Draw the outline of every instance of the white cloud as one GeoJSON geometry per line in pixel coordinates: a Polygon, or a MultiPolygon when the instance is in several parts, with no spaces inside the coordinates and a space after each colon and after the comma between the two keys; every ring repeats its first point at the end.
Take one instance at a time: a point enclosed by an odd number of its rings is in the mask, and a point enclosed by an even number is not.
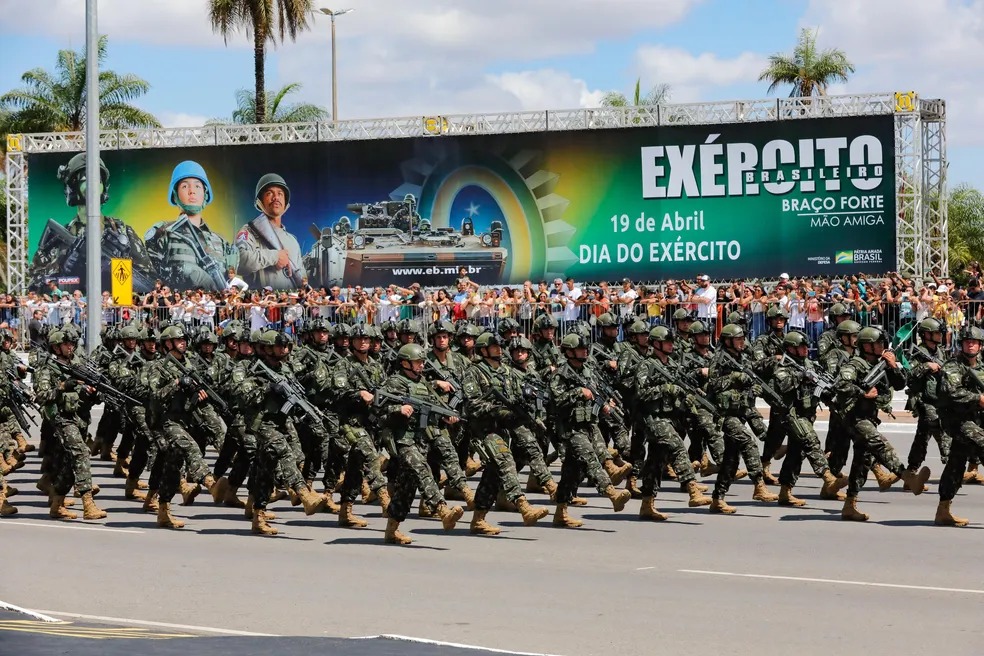
{"type": "Polygon", "coordinates": [[[691,102],[704,99],[708,89],[752,82],[756,80],[767,63],[766,57],[758,53],[745,52],[733,58],[723,58],[713,53],[706,52],[695,55],[683,49],[658,46],[643,46],[636,52],[636,66],[642,79],[671,85],[671,102],[691,102]]]}
{"type": "Polygon", "coordinates": [[[573,78],[568,72],[549,69],[532,71],[514,72],[486,76],[489,82],[514,96],[523,110],[541,110],[551,108],[562,108],[597,107],[600,103],[605,91],[596,90],[591,91],[583,80],[573,78]]]}
{"type": "Polygon", "coordinates": [[[820,46],[842,48],[859,70],[843,88],[853,93],[915,90],[925,98],[944,98],[947,102],[947,129],[950,145],[984,145],[984,133],[978,129],[979,118],[984,112],[984,88],[978,83],[984,76],[984,0],[832,0],[812,0],[802,25],[820,26],[820,46]]]}
{"type": "Polygon", "coordinates": [[[204,125],[207,120],[212,117],[182,112],[162,111],[156,114],[158,119],[164,127],[172,128],[198,127],[204,125]]]}

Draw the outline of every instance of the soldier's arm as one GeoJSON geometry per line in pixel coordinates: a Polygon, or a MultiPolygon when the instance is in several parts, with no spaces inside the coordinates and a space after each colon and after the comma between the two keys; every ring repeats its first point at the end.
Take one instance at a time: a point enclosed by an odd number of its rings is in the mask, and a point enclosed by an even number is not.
{"type": "Polygon", "coordinates": [[[980,408],[979,402],[981,394],[980,390],[975,386],[964,385],[964,373],[963,366],[955,361],[950,361],[945,365],[939,391],[941,400],[945,405],[962,412],[968,413],[976,411],[980,408]]]}
{"type": "Polygon", "coordinates": [[[463,390],[469,414],[476,418],[499,418],[499,402],[490,395],[485,395],[486,386],[477,371],[473,370],[467,373],[463,381],[463,390]]]}
{"type": "Polygon", "coordinates": [[[551,390],[551,396],[558,412],[562,415],[572,413],[584,399],[582,387],[572,381],[565,380],[563,376],[556,375],[551,378],[550,386],[551,390]]]}
{"type": "Polygon", "coordinates": [[[772,383],[777,392],[783,395],[787,394],[797,389],[800,383],[800,379],[799,374],[790,367],[779,367],[775,370],[772,383]]]}
{"type": "Polygon", "coordinates": [[[168,402],[177,390],[176,379],[162,362],[158,362],[151,365],[147,378],[148,384],[148,389],[151,399],[161,402],[168,402]]]}
{"type": "Polygon", "coordinates": [[[848,362],[841,366],[838,372],[837,380],[834,391],[839,405],[844,406],[856,402],[865,396],[868,391],[861,388],[859,384],[859,373],[854,365],[848,362]]]}
{"type": "Polygon", "coordinates": [[[898,367],[887,369],[887,380],[892,389],[899,391],[905,389],[907,378],[905,369],[898,362],[898,367]]]}
{"type": "Polygon", "coordinates": [[[239,234],[236,241],[236,246],[239,252],[239,274],[251,274],[266,268],[276,265],[279,255],[279,251],[275,249],[264,249],[259,247],[251,233],[245,227],[239,234]]]}

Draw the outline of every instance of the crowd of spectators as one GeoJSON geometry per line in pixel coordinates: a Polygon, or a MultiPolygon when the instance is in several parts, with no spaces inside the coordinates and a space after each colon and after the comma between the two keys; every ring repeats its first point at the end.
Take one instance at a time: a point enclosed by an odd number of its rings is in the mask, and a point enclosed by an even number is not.
{"type": "MultiPolygon", "coordinates": [[[[668,324],[673,312],[681,308],[712,326],[716,335],[732,312],[740,313],[752,338],[765,332],[767,308],[777,304],[789,314],[788,327],[804,330],[814,343],[825,328],[829,306],[841,302],[859,324],[883,326],[892,336],[904,324],[927,317],[939,318],[950,328],[948,335],[969,320],[981,321],[984,309],[980,267],[974,261],[965,273],[966,284],[933,275],[920,281],[891,272],[877,278],[861,274],[838,277],[791,277],[785,273],[768,283],[756,279],[714,283],[704,274],[690,280],[669,279],[655,284],[636,284],[627,278],[618,283],[579,284],[573,278],[527,281],[520,285],[481,286],[462,272],[450,288],[424,288],[421,284],[316,288],[306,285],[296,291],[252,290],[230,269],[227,288],[220,292],[201,290],[174,290],[159,281],[151,293],[134,297],[132,305],[116,305],[107,290],[102,293],[102,322],[109,324],[138,320],[154,323],[176,321],[192,325],[209,324],[218,328],[232,318],[243,319],[253,329],[271,325],[294,333],[308,318],[321,317],[334,321],[381,323],[388,320],[417,319],[425,322],[468,319],[487,327],[506,317],[516,319],[527,334],[538,316],[549,313],[563,326],[578,320],[593,324],[601,314],[610,313],[623,323],[640,318],[651,325],[668,324]]],[[[0,297],[0,323],[18,333],[25,327],[38,334],[42,326],[72,323],[85,326],[87,300],[80,291],[62,292],[53,281],[45,293],[0,297]]]]}

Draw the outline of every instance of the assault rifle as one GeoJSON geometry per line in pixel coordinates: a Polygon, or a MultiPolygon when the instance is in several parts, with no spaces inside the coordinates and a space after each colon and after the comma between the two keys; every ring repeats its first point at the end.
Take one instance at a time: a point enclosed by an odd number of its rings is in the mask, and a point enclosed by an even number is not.
{"type": "Polygon", "coordinates": [[[435,403],[411,396],[400,395],[380,389],[374,393],[374,404],[378,406],[385,400],[402,405],[410,405],[419,416],[419,428],[424,429],[428,426],[430,414],[448,418],[456,418],[460,421],[464,421],[456,411],[439,402],[435,403]]]}
{"type": "Polygon", "coordinates": [[[85,362],[81,364],[62,363],[51,354],[40,352],[39,357],[39,363],[51,363],[64,376],[78,381],[94,389],[101,394],[107,405],[117,410],[122,411],[129,407],[143,406],[143,402],[116,388],[110,380],[104,374],[93,367],[91,363],[85,362]]]}
{"type": "Polygon", "coordinates": [[[284,399],[284,403],[281,408],[282,413],[290,415],[297,409],[301,410],[307,417],[317,422],[330,423],[329,417],[308,401],[305,390],[294,380],[274,371],[261,360],[257,359],[253,367],[253,371],[259,371],[265,378],[271,382],[273,391],[284,399]]]}
{"type": "MultiPolygon", "coordinates": [[[[215,389],[211,387],[198,371],[179,360],[170,352],[166,358],[177,368],[181,375],[183,381],[187,382],[186,386],[190,389],[197,389],[205,392],[208,399],[214,406],[223,419],[227,424],[231,423],[234,418],[231,412],[228,404],[215,389]]],[[[188,353],[185,357],[189,357],[188,353]]]]}
{"type": "Polygon", "coordinates": [[[26,385],[20,379],[16,371],[16,367],[12,367],[7,370],[10,383],[11,391],[11,403],[10,407],[18,424],[25,434],[29,433],[31,425],[38,426],[37,421],[30,415],[25,410],[29,409],[40,414],[40,409],[26,385]]]}
{"type": "Polygon", "coordinates": [[[450,384],[452,388],[452,396],[448,403],[451,408],[456,410],[464,400],[462,384],[452,372],[445,368],[439,368],[429,359],[425,357],[424,362],[424,371],[432,373],[441,380],[450,384]]]}
{"type": "Polygon", "coordinates": [[[922,346],[915,346],[909,353],[910,356],[915,357],[926,363],[933,363],[938,365],[942,369],[945,363],[937,357],[932,354],[922,346]]]}
{"type": "MultiPolygon", "coordinates": [[[[543,421],[537,417],[531,412],[529,407],[522,398],[517,400],[506,396],[502,389],[493,384],[489,388],[487,394],[491,394],[502,403],[510,410],[519,414],[524,419],[529,422],[539,430],[546,431],[547,428],[543,421]]],[[[505,383],[506,381],[504,377],[499,378],[505,383]]]]}
{"type": "Polygon", "coordinates": [[[800,373],[801,378],[809,381],[814,387],[813,396],[826,402],[835,386],[836,382],[827,372],[817,369],[809,369],[799,364],[787,354],[783,358],[782,363],[790,366],[800,373]]]}
{"type": "MultiPolygon", "coordinates": [[[[611,394],[606,394],[604,384],[599,381],[597,385],[593,385],[571,367],[571,371],[574,375],[574,380],[583,387],[587,389],[592,393],[593,399],[593,404],[592,415],[597,417],[605,406],[609,406],[609,401],[617,402],[621,397],[617,397],[611,394]]],[[[625,415],[620,408],[613,404],[609,412],[614,417],[619,420],[625,421],[625,415]]],[[[610,392],[618,393],[609,389],[610,392]]]]}
{"type": "Polygon", "coordinates": [[[741,372],[748,376],[752,381],[754,385],[758,385],[761,390],[761,397],[772,407],[785,407],[785,403],[781,396],[770,386],[748,365],[743,364],[736,360],[724,347],[718,351],[719,355],[725,362],[728,366],[741,372]]]}
{"type": "Polygon", "coordinates": [[[651,365],[658,375],[668,383],[673,383],[695,398],[698,404],[703,408],[712,414],[718,414],[718,409],[704,394],[703,390],[693,384],[689,377],[684,375],[682,371],[677,372],[676,376],[672,373],[656,358],[650,358],[646,361],[651,365]]]}

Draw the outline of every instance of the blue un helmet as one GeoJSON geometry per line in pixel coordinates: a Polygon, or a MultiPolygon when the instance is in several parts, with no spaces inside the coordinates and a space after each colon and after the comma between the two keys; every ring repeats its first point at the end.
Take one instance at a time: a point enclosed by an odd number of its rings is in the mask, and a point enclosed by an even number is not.
{"type": "Polygon", "coordinates": [[[203,207],[207,206],[212,200],[212,190],[206,173],[204,169],[198,162],[187,160],[178,164],[173,170],[169,187],[169,203],[173,206],[180,206],[175,188],[182,179],[193,178],[202,182],[205,193],[203,207]]]}

